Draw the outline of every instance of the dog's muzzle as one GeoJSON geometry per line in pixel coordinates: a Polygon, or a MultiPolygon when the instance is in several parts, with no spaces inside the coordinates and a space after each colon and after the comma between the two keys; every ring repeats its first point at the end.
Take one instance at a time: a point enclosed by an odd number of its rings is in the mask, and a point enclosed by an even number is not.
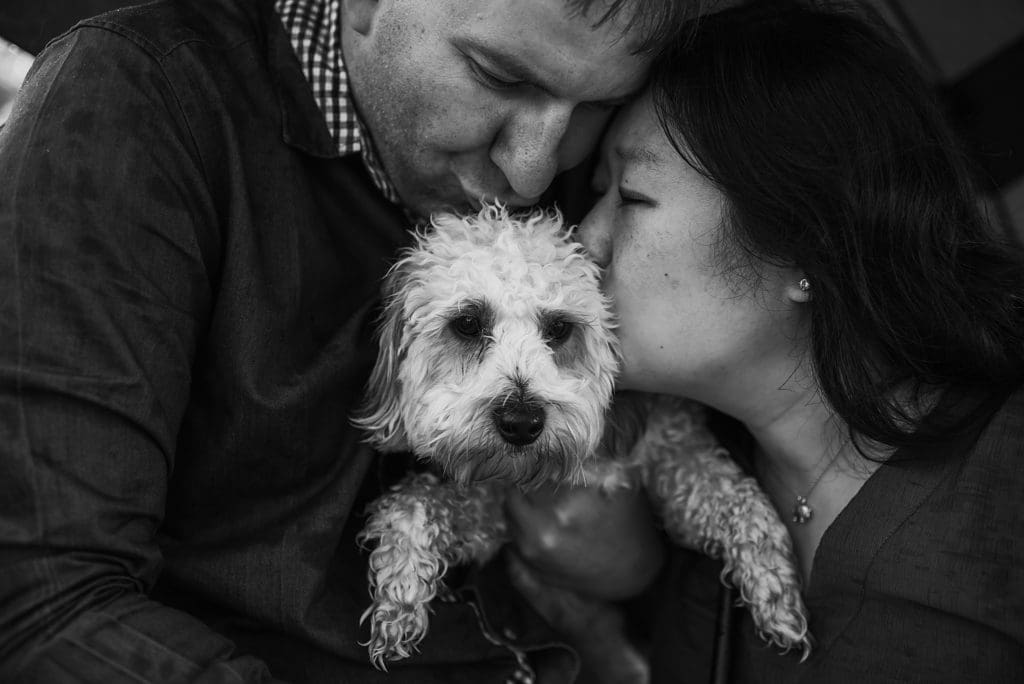
{"type": "Polygon", "coordinates": [[[492,414],[493,421],[500,436],[507,442],[515,446],[526,446],[537,440],[544,430],[546,416],[543,406],[535,402],[521,401],[512,401],[503,404],[495,408],[492,414]]]}

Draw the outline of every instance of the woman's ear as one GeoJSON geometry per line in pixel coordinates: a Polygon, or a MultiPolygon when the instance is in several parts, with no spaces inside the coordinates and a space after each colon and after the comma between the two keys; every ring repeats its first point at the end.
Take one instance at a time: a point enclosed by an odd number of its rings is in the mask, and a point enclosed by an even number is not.
{"type": "Polygon", "coordinates": [[[788,299],[795,303],[805,303],[810,302],[813,297],[813,286],[811,282],[803,272],[794,270],[788,272],[788,281],[785,287],[785,293],[788,299]]]}
{"type": "Polygon", "coordinates": [[[375,14],[380,5],[379,0],[343,0],[341,11],[342,15],[341,19],[343,26],[350,28],[360,35],[366,35],[370,32],[375,14]]]}

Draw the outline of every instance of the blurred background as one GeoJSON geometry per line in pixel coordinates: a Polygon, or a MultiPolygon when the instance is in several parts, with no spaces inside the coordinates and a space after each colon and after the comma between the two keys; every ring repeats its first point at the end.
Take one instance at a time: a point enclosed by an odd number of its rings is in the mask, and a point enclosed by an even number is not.
{"type": "MultiPolygon", "coordinates": [[[[1024,0],[870,0],[899,32],[920,61],[977,160],[991,217],[1005,230],[1024,237],[1024,0]]],[[[83,18],[133,3],[125,0],[4,0],[0,9],[0,123],[8,116],[12,100],[34,57],[49,41],[83,18]]]]}

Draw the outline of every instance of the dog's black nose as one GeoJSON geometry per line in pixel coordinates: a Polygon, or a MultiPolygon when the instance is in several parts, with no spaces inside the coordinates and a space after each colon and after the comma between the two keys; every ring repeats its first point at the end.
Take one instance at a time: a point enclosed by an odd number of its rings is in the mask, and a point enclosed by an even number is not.
{"type": "Polygon", "coordinates": [[[545,420],[545,413],[542,406],[536,403],[514,402],[496,408],[494,412],[494,421],[501,436],[508,442],[517,446],[525,446],[535,441],[543,431],[545,420]]]}

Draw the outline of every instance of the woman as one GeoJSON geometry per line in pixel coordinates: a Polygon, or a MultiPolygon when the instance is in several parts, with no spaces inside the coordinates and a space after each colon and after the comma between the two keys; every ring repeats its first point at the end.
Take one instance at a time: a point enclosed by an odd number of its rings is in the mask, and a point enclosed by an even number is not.
{"type": "MultiPolygon", "coordinates": [[[[691,42],[661,60],[646,95],[621,113],[606,138],[594,183],[600,199],[580,227],[580,239],[607,269],[604,284],[619,313],[624,359],[622,388],[695,397],[738,422],[743,430],[733,449],[773,500],[792,536],[802,573],[816,648],[808,661],[761,646],[745,611],[736,612],[728,661],[735,681],[1019,681],[1024,674],[1024,352],[1024,260],[1018,247],[1000,241],[979,213],[967,165],[927,86],[899,41],[874,18],[854,9],[772,1],[738,8],[703,19],[691,42]]],[[[697,632],[709,643],[713,622],[695,626],[711,608],[694,595],[715,586],[715,565],[697,560],[671,580],[676,596],[659,602],[669,618],[658,623],[654,667],[677,667],[675,681],[708,663],[697,632]]],[[[573,586],[573,569],[564,557],[544,558],[525,540],[530,563],[564,586],[573,586]]],[[[547,540],[570,532],[521,505],[513,514],[547,540]]]]}

